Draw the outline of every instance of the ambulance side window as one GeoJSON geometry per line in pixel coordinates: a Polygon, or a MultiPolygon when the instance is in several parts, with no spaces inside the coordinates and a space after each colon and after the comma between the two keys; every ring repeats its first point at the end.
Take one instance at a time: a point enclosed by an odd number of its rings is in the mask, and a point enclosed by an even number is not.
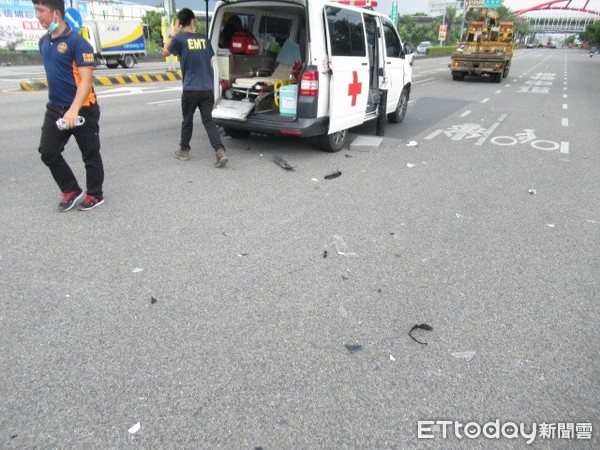
{"type": "Polygon", "coordinates": [[[332,56],[365,56],[365,37],[362,16],[360,13],[336,7],[326,6],[326,11],[329,33],[330,35],[332,56]]]}
{"type": "Polygon", "coordinates": [[[384,18],[383,23],[386,51],[388,57],[400,57],[401,52],[402,48],[400,40],[392,23],[388,20],[384,18]]]}

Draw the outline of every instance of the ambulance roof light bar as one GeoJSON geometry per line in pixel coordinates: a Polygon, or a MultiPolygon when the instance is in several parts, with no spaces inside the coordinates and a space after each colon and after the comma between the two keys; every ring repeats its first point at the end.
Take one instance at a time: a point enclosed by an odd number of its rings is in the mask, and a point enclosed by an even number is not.
{"type": "Polygon", "coordinates": [[[377,0],[333,0],[338,3],[350,6],[358,7],[369,8],[373,9],[374,7],[378,6],[378,4],[377,0]]]}

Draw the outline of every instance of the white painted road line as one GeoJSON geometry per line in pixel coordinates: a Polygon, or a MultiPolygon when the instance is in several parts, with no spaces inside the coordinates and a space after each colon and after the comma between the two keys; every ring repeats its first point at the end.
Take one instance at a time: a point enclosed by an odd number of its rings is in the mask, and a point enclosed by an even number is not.
{"type": "Polygon", "coordinates": [[[568,95],[567,94],[563,94],[563,98],[566,98],[564,99],[568,98],[568,95]]]}
{"type": "Polygon", "coordinates": [[[498,90],[494,92],[496,93],[494,94],[498,94],[502,92],[502,90],[498,90]]]}
{"type": "Polygon", "coordinates": [[[465,117],[471,113],[471,112],[472,111],[468,110],[464,112],[459,116],[461,117],[465,117]]]}
{"type": "Polygon", "coordinates": [[[562,118],[562,126],[567,127],[568,127],[568,118],[562,118]]]}
{"type": "Polygon", "coordinates": [[[177,99],[172,99],[159,101],[149,102],[146,104],[151,105],[155,105],[168,103],[179,102],[182,100],[179,98],[175,98],[177,99]]]}
{"type": "Polygon", "coordinates": [[[567,154],[569,153],[569,143],[567,142],[561,142],[561,146],[560,153],[567,154]]]}
{"type": "Polygon", "coordinates": [[[482,100],[481,103],[487,103],[489,100],[489,98],[486,98],[482,100]]]}
{"type": "Polygon", "coordinates": [[[488,130],[487,129],[480,139],[476,142],[475,141],[475,145],[482,145],[505,118],[506,118],[507,114],[502,114],[498,119],[497,123],[496,121],[488,130]]]}
{"type": "Polygon", "coordinates": [[[567,104],[563,104],[562,107],[563,110],[567,110],[568,109],[568,105],[567,104]]]}

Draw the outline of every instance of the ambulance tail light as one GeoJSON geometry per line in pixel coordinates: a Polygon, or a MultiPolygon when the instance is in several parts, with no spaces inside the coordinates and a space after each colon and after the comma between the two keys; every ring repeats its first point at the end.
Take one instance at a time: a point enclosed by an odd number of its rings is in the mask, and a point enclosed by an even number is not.
{"type": "Polygon", "coordinates": [[[319,89],[319,74],[317,70],[310,70],[303,73],[300,78],[300,90],[299,94],[302,96],[317,96],[319,89]]]}

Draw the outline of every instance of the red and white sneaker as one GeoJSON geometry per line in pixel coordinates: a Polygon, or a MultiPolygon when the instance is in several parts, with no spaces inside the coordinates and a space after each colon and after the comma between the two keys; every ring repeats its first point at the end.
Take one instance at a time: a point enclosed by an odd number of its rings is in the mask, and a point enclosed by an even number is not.
{"type": "Polygon", "coordinates": [[[76,191],[64,192],[62,198],[61,202],[59,204],[59,209],[62,213],[70,210],[85,196],[82,190],[78,190],[76,191]]]}
{"type": "Polygon", "coordinates": [[[104,199],[88,194],[87,194],[84,200],[79,204],[78,209],[78,210],[83,211],[91,210],[92,209],[104,203],[104,199]]]}

